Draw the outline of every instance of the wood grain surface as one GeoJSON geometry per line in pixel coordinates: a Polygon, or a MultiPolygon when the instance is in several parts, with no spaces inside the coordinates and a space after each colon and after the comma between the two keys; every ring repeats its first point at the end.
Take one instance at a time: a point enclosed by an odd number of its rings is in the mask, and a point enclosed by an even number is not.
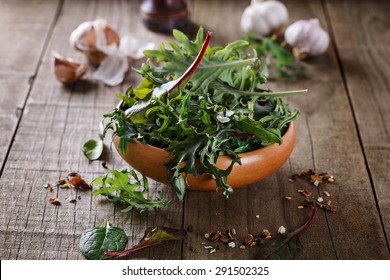
{"type": "MultiPolygon", "coordinates": [[[[55,188],[51,193],[44,185],[52,185],[72,171],[78,171],[88,182],[106,172],[103,162],[111,169],[128,168],[114,149],[110,150],[110,139],[105,139],[106,151],[101,160],[88,162],[81,150],[83,143],[90,138],[97,138],[103,114],[109,112],[117,103],[116,93],[125,91],[128,86],[139,83],[139,77],[129,70],[123,84],[111,88],[93,80],[90,72],[80,81],[70,86],[64,86],[53,77],[51,66],[51,51],[83,61],[85,57],[69,45],[69,35],[81,22],[99,17],[105,19],[122,35],[129,33],[158,44],[173,37],[146,31],[139,16],[140,1],[120,0],[104,1],[50,0],[18,1],[2,0],[0,4],[0,51],[3,55],[0,70],[0,187],[0,259],[84,259],[79,250],[80,235],[87,228],[101,225],[106,217],[115,226],[123,228],[129,237],[128,248],[138,243],[147,227],[159,225],[187,230],[187,234],[182,241],[165,243],[124,257],[130,259],[254,259],[258,253],[258,247],[240,249],[239,246],[249,232],[255,234],[267,229],[276,235],[277,229],[283,225],[290,231],[302,225],[310,214],[310,210],[298,208],[305,199],[297,190],[308,189],[314,197],[323,196],[324,189],[332,195],[328,198],[337,206],[336,214],[320,208],[312,225],[299,238],[304,247],[296,259],[389,259],[390,211],[389,169],[390,165],[390,90],[389,86],[390,24],[387,12],[390,6],[388,1],[310,1],[298,0],[284,1],[290,13],[290,22],[303,18],[318,18],[331,37],[331,45],[325,54],[302,62],[310,77],[291,82],[271,77],[268,86],[274,90],[309,89],[308,95],[287,98],[291,105],[302,112],[297,122],[297,140],[295,148],[288,162],[275,174],[257,183],[236,190],[228,200],[218,192],[187,192],[184,202],[179,201],[171,187],[151,181],[152,196],[159,189],[174,200],[169,206],[158,211],[122,213],[119,208],[88,191],[55,188]],[[336,181],[315,187],[301,180],[290,182],[291,175],[311,169],[333,174],[336,181]],[[203,237],[208,231],[223,230],[230,227],[237,230],[236,248],[230,248],[222,243],[211,243],[203,237]],[[48,198],[55,196],[62,201],[61,207],[48,204],[48,198]],[[219,247],[215,254],[204,248],[208,245],[219,247]],[[68,198],[76,198],[76,203],[68,203],[68,198]]],[[[202,26],[214,33],[212,45],[225,44],[242,36],[239,24],[242,11],[251,1],[217,0],[188,0],[190,18],[195,26],[202,26]]],[[[143,61],[131,61],[133,67],[139,67],[143,61]]]]}

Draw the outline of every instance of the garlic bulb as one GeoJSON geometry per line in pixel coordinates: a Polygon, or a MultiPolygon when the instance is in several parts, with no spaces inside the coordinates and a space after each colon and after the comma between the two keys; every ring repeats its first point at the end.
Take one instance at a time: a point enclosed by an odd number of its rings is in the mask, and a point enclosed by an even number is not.
{"type": "Polygon", "coordinates": [[[59,53],[52,52],[52,65],[53,71],[57,79],[61,82],[65,84],[69,84],[73,83],[81,78],[88,70],[88,66],[84,63],[78,62],[70,58],[66,58],[58,54],[59,53]]]}
{"type": "Polygon", "coordinates": [[[78,50],[83,52],[88,58],[92,64],[99,65],[106,56],[114,53],[117,51],[120,41],[119,35],[113,28],[109,26],[105,20],[101,19],[97,19],[92,21],[83,22],[71,33],[70,40],[71,45],[78,50]]]}
{"type": "Polygon", "coordinates": [[[293,47],[293,53],[295,57],[299,60],[303,59],[309,56],[316,56],[321,54],[325,52],[328,48],[330,39],[328,33],[321,27],[318,19],[312,19],[308,20],[299,20],[289,26],[286,30],[284,35],[287,43],[293,47]]]}
{"type": "Polygon", "coordinates": [[[252,0],[250,6],[246,7],[242,15],[241,20],[241,26],[242,30],[246,33],[254,33],[262,35],[278,34],[282,33],[283,28],[287,24],[289,17],[288,11],[285,5],[279,1],[271,0],[267,1],[259,0],[252,0]]]}

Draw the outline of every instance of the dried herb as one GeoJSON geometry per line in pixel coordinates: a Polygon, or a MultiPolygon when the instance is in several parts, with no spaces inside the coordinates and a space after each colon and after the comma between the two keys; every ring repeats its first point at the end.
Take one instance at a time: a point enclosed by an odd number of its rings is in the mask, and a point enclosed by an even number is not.
{"type": "Polygon", "coordinates": [[[87,259],[92,260],[98,260],[107,258],[105,252],[119,251],[124,249],[128,241],[128,239],[123,229],[111,226],[106,218],[102,227],[96,227],[85,230],[82,234],[80,240],[79,247],[82,253],[87,259]]]}
{"type": "Polygon", "coordinates": [[[146,229],[143,237],[137,245],[129,249],[125,250],[115,251],[116,252],[111,251],[104,254],[107,256],[114,257],[118,257],[127,255],[136,251],[137,251],[154,246],[163,242],[181,239],[183,235],[183,231],[166,227],[151,227],[146,229]]]}
{"type": "Polygon", "coordinates": [[[305,224],[298,228],[294,231],[281,236],[277,238],[272,238],[261,247],[259,253],[255,259],[291,259],[302,249],[302,245],[297,237],[308,228],[312,223],[316,214],[317,209],[312,207],[312,211],[308,219],[305,224]]]}
{"type": "Polygon", "coordinates": [[[273,92],[260,86],[266,82],[266,78],[261,72],[260,58],[256,56],[256,52],[248,53],[249,42],[242,40],[234,41],[224,47],[208,47],[211,36],[210,32],[204,40],[203,28],[200,28],[194,41],[189,40],[182,32],[175,30],[173,34],[178,43],[171,41],[167,42],[168,48],[163,44],[156,50],[148,50],[144,52],[149,59],[141,68],[134,70],[144,78],[137,88],[129,88],[124,94],[117,95],[122,101],[122,106],[104,116],[110,119],[104,130],[105,135],[109,129],[114,129],[113,137],[119,136],[119,147],[124,154],[128,142],[137,140],[169,151],[173,154],[166,166],[168,177],[179,198],[183,200],[185,192],[186,176],[190,174],[199,175],[207,173],[216,181],[217,189],[222,189],[226,198],[234,191],[226,181],[234,164],[240,164],[239,153],[254,150],[275,143],[281,143],[283,134],[289,123],[298,117],[300,111],[291,109],[283,100],[283,96],[294,94],[304,94],[306,90],[280,92],[273,92]],[[226,155],[232,158],[231,164],[224,170],[215,166],[218,156],[226,155]]]}
{"type": "Polygon", "coordinates": [[[71,184],[75,189],[84,190],[91,190],[92,188],[92,186],[83,178],[79,175],[77,175],[68,181],[68,184],[71,184]]]}
{"type": "Polygon", "coordinates": [[[94,195],[103,195],[112,203],[126,205],[122,212],[128,212],[135,208],[141,212],[148,209],[165,207],[170,201],[163,201],[163,195],[161,192],[157,193],[157,199],[152,199],[148,198],[148,181],[146,177],[142,175],[142,179],[140,179],[135,171],[126,169],[121,171],[115,170],[111,170],[95,179],[92,182],[93,185],[101,185],[91,193],[94,195]]]}

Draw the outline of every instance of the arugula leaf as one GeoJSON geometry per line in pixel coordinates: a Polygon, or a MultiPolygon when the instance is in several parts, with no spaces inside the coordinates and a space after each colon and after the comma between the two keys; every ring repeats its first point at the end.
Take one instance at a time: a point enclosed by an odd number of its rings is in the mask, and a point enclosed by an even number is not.
{"type": "Polygon", "coordinates": [[[126,250],[119,250],[115,252],[111,251],[109,252],[105,252],[105,255],[113,257],[114,256],[118,257],[127,255],[136,251],[151,247],[166,241],[178,240],[182,238],[183,232],[182,230],[174,229],[166,227],[151,227],[146,229],[143,237],[138,244],[131,248],[126,250]]]}
{"type": "Polygon", "coordinates": [[[109,252],[116,251],[124,249],[128,241],[128,239],[123,229],[111,226],[106,218],[102,227],[96,227],[85,230],[82,234],[80,239],[79,246],[81,252],[87,259],[92,260],[98,260],[107,258],[104,252],[109,252]]]}
{"type": "Polygon", "coordinates": [[[295,60],[294,56],[285,49],[283,45],[275,42],[276,37],[267,37],[256,34],[246,34],[245,39],[250,43],[252,48],[257,52],[258,56],[263,58],[266,67],[265,72],[268,72],[268,67],[274,67],[276,71],[276,75],[287,80],[293,81],[300,77],[306,77],[307,75],[305,71],[301,65],[295,60]]]}
{"type": "Polygon", "coordinates": [[[102,155],[104,147],[103,141],[101,139],[97,140],[93,139],[89,139],[89,140],[85,142],[82,148],[84,155],[90,160],[95,160],[99,158],[102,155]]]}
{"type": "Polygon", "coordinates": [[[100,188],[93,190],[92,195],[101,195],[106,196],[109,201],[118,204],[123,204],[127,207],[120,211],[124,212],[128,212],[135,208],[141,212],[150,209],[162,208],[169,204],[170,200],[164,202],[161,192],[156,199],[151,199],[147,198],[148,194],[148,179],[142,174],[142,181],[134,170],[129,171],[125,170],[120,171],[116,170],[110,170],[104,175],[98,177],[92,181],[92,185],[100,185],[100,188]],[[130,183],[130,178],[135,182],[130,183]]]}

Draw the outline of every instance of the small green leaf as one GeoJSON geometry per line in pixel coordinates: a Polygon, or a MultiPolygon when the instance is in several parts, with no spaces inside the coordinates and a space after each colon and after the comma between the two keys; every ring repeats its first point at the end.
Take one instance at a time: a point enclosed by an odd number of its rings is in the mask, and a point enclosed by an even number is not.
{"type": "Polygon", "coordinates": [[[96,160],[102,155],[104,146],[103,142],[101,139],[97,140],[93,139],[91,139],[84,143],[84,144],[82,149],[85,156],[90,160],[96,160]]]}
{"type": "Polygon", "coordinates": [[[123,229],[111,226],[106,219],[102,227],[98,227],[90,228],[84,231],[81,236],[79,246],[80,250],[84,257],[90,260],[97,260],[106,259],[105,252],[113,252],[123,250],[126,246],[128,239],[123,229]]]}

